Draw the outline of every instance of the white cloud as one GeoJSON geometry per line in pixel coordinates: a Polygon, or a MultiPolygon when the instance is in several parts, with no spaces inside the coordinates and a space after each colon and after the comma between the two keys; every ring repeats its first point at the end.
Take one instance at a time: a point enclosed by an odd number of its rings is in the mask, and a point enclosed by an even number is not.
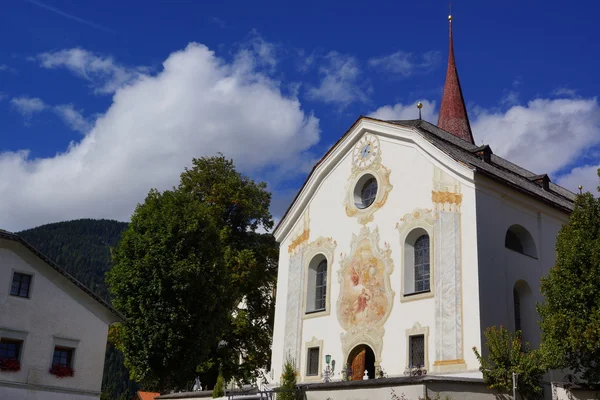
{"type": "Polygon", "coordinates": [[[40,62],[42,67],[47,69],[66,68],[76,75],[90,82],[96,93],[105,94],[111,94],[124,85],[135,81],[142,78],[147,71],[146,67],[129,68],[121,65],[116,62],[110,57],[103,57],[94,53],[78,48],[74,48],[51,52],[42,53],[37,57],[40,62]]]}
{"type": "Polygon", "coordinates": [[[83,133],[87,133],[91,129],[91,125],[89,121],[82,115],[82,112],[75,109],[74,105],[70,104],[63,104],[63,105],[54,106],[54,110],[72,130],[77,131],[83,133]]]}
{"type": "MultiPolygon", "coordinates": [[[[574,192],[580,183],[588,190],[594,192],[598,182],[596,170],[599,166],[576,167],[568,172],[563,172],[579,162],[582,156],[587,155],[589,148],[600,145],[600,106],[596,98],[582,99],[535,99],[524,105],[515,105],[503,111],[491,111],[476,106],[470,112],[471,124],[476,144],[489,144],[494,153],[512,162],[537,174],[547,173],[552,175],[553,179],[574,192]]],[[[418,114],[416,107],[410,104],[397,104],[384,106],[371,113],[372,117],[385,120],[404,119],[415,119],[418,114]]],[[[437,120],[437,113],[435,101],[423,101],[423,119],[435,124],[437,120]]]]}
{"type": "MultiPolygon", "coordinates": [[[[403,104],[399,103],[392,106],[390,105],[383,106],[368,115],[371,117],[382,120],[407,120],[418,119],[419,112],[416,103],[412,104],[403,104]]],[[[426,101],[422,101],[423,107],[421,110],[422,114],[422,119],[432,123],[437,123],[437,113],[435,101],[426,101]]]]}
{"type": "Polygon", "coordinates": [[[11,99],[11,103],[13,107],[27,119],[31,118],[33,114],[43,111],[46,107],[46,105],[40,98],[34,97],[22,96],[20,97],[16,97],[11,99]]]}
{"type": "Polygon", "coordinates": [[[9,66],[5,64],[0,64],[0,71],[15,73],[17,73],[17,71],[16,69],[9,66]]]}
{"type": "Polygon", "coordinates": [[[596,98],[589,99],[535,99],[524,105],[514,106],[503,112],[491,112],[479,110],[472,120],[473,133],[477,143],[489,143],[495,153],[535,173],[554,173],[571,164],[587,148],[600,143],[600,108],[596,98]]]}
{"type": "Polygon", "coordinates": [[[554,96],[559,97],[572,97],[570,98],[576,97],[577,93],[576,94],[576,90],[568,88],[569,87],[562,87],[555,89],[552,93],[554,96]]]}
{"type": "Polygon", "coordinates": [[[372,67],[379,68],[385,71],[394,74],[398,74],[406,78],[416,74],[428,73],[441,62],[441,54],[436,51],[431,51],[418,55],[408,52],[399,51],[392,54],[385,56],[373,58],[369,59],[369,63],[372,67]]]}
{"type": "Polygon", "coordinates": [[[354,57],[345,55],[335,52],[330,52],[325,58],[325,64],[321,66],[319,72],[322,77],[319,86],[315,87],[309,87],[307,96],[311,99],[331,104],[336,104],[343,108],[356,101],[366,101],[369,88],[364,85],[359,84],[357,81],[361,73],[358,63],[354,57]]]}
{"type": "MultiPolygon", "coordinates": [[[[147,76],[116,90],[111,106],[96,121],[92,129],[80,142],[71,144],[62,153],[50,158],[30,159],[27,151],[0,153],[0,192],[4,194],[0,209],[4,229],[17,230],[45,223],[83,217],[128,220],[136,204],[143,201],[150,187],[164,190],[176,185],[185,166],[189,166],[192,158],[223,152],[225,156],[233,158],[238,168],[248,174],[256,174],[275,165],[282,174],[293,170],[302,162],[304,152],[319,140],[318,119],[303,111],[297,98],[283,96],[277,83],[258,71],[259,56],[237,58],[230,64],[218,58],[205,46],[191,43],[183,50],[172,53],[163,64],[164,70],[153,76],[147,76]]],[[[82,71],[88,71],[88,63],[84,62],[82,71]]]]}
{"type": "Polygon", "coordinates": [[[587,166],[577,167],[573,169],[568,173],[558,178],[557,183],[562,186],[576,193],[580,192],[577,186],[581,185],[584,192],[588,191],[598,197],[598,193],[597,189],[600,184],[597,172],[600,167],[600,165],[585,165],[587,166]]]}

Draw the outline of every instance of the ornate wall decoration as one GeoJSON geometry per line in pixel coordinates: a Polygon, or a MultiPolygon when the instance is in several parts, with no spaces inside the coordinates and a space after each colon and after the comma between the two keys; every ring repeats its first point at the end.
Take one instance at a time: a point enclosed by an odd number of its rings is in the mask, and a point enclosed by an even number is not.
{"type": "Polygon", "coordinates": [[[302,307],[304,319],[319,317],[325,315],[329,315],[331,311],[330,301],[331,295],[331,271],[333,270],[335,249],[338,243],[330,237],[320,237],[315,240],[307,244],[304,250],[303,258],[304,264],[304,279],[303,300],[302,307]],[[313,258],[321,253],[327,259],[327,274],[326,303],[326,307],[325,311],[308,314],[303,312],[307,310],[308,276],[308,269],[313,258]]]}
{"type": "Polygon", "coordinates": [[[439,167],[434,167],[434,178],[432,194],[432,202],[434,203],[436,210],[441,211],[460,212],[460,208],[462,203],[462,198],[460,182],[443,171],[439,167]]]}
{"type": "Polygon", "coordinates": [[[418,208],[409,213],[404,215],[396,225],[399,235],[399,241],[401,252],[401,278],[402,280],[401,285],[403,289],[400,299],[401,302],[408,302],[415,301],[426,298],[430,298],[434,296],[435,280],[435,260],[434,253],[435,245],[434,224],[437,217],[437,212],[429,209],[422,209],[418,208]],[[425,231],[429,235],[430,245],[429,271],[430,277],[430,286],[431,290],[414,295],[414,257],[406,251],[414,251],[413,246],[407,246],[411,236],[416,228],[421,228],[420,232],[425,231]],[[411,294],[408,296],[404,295],[411,294]]]}
{"type": "Polygon", "coordinates": [[[306,359],[304,363],[304,367],[300,371],[303,377],[304,377],[303,381],[320,381],[322,378],[323,363],[322,362],[324,357],[323,350],[323,340],[317,339],[314,335],[310,341],[305,343],[304,355],[306,359]],[[307,367],[308,357],[306,356],[309,348],[319,348],[319,359],[318,374],[314,376],[306,376],[307,371],[307,367]]]}
{"type": "Polygon", "coordinates": [[[288,249],[290,258],[289,259],[285,321],[284,338],[284,354],[292,356],[299,363],[301,359],[301,337],[303,308],[302,310],[303,298],[302,291],[304,287],[304,265],[303,261],[304,249],[308,242],[310,231],[310,223],[309,208],[307,208],[304,213],[302,218],[298,223],[291,236],[292,242],[288,249]]]}
{"type": "Polygon", "coordinates": [[[385,242],[383,250],[379,246],[379,233],[377,228],[372,232],[364,226],[358,236],[353,234],[350,255],[346,257],[342,254],[338,274],[338,281],[340,285],[340,293],[337,303],[337,316],[340,324],[346,332],[341,335],[342,346],[346,359],[353,347],[359,344],[369,344],[375,352],[377,366],[381,358],[381,353],[385,331],[383,327],[391,312],[395,292],[391,289],[390,278],[393,268],[390,245],[385,242]]]}
{"type": "Polygon", "coordinates": [[[462,201],[461,187],[460,182],[437,167],[434,170],[434,193],[432,197],[437,213],[437,217],[434,224],[434,237],[436,248],[434,255],[437,276],[435,289],[435,322],[436,326],[434,371],[445,372],[464,370],[466,366],[463,357],[462,273],[461,233],[461,217],[460,208],[462,201]]]}
{"type": "Polygon", "coordinates": [[[292,241],[288,247],[288,253],[291,255],[295,254],[302,245],[308,242],[310,235],[310,209],[307,207],[302,217],[302,221],[298,223],[291,235],[292,241]]]}
{"type": "Polygon", "coordinates": [[[423,366],[427,371],[429,368],[429,345],[428,347],[429,339],[429,326],[422,327],[420,323],[416,322],[412,328],[406,330],[406,366],[408,367],[410,364],[410,336],[420,335],[424,335],[424,359],[425,363],[423,366]]]}
{"type": "Polygon", "coordinates": [[[377,136],[373,134],[367,133],[356,143],[352,153],[352,171],[346,188],[345,209],[348,216],[354,216],[358,218],[359,223],[364,225],[373,220],[373,214],[386,203],[389,193],[393,187],[390,183],[389,178],[391,171],[381,164],[381,153],[379,140],[377,136]],[[377,183],[377,193],[373,202],[369,207],[361,207],[360,202],[361,189],[363,184],[372,177],[376,179],[377,183]]]}

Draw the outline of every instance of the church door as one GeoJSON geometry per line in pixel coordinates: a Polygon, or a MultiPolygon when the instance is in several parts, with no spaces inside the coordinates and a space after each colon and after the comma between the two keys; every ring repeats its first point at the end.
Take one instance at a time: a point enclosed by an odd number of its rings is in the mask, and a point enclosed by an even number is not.
{"type": "Polygon", "coordinates": [[[364,347],[358,351],[353,357],[351,362],[352,376],[351,380],[362,380],[364,375],[365,368],[366,352],[366,348],[364,347]]]}

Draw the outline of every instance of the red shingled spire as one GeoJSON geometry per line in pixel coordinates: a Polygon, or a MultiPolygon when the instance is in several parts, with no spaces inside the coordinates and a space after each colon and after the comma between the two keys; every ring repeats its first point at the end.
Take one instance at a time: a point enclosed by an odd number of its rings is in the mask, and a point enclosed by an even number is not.
{"type": "Polygon", "coordinates": [[[456,66],[453,46],[452,29],[452,16],[449,16],[449,54],[446,78],[440,109],[438,121],[438,127],[464,140],[474,144],[472,133],[460,84],[456,66]]]}

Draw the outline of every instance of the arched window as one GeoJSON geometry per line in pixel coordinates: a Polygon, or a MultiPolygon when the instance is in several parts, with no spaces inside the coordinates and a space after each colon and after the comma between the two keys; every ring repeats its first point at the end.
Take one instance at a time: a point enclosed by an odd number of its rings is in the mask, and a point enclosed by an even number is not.
{"type": "Polygon", "coordinates": [[[536,309],[535,301],[531,288],[527,282],[523,280],[519,280],[514,284],[513,291],[513,307],[514,328],[515,332],[521,330],[523,342],[528,342],[534,347],[538,345],[539,339],[539,331],[537,325],[538,315],[536,309]]]}
{"type": "Polygon", "coordinates": [[[512,225],[507,231],[505,237],[505,246],[506,248],[529,256],[537,259],[537,251],[535,243],[532,236],[525,228],[520,225],[512,225]]]}
{"type": "Polygon", "coordinates": [[[327,307],[327,285],[328,265],[327,260],[323,254],[317,254],[311,261],[308,268],[306,302],[306,313],[310,313],[324,311],[327,307]]]}
{"type": "Polygon", "coordinates": [[[422,228],[414,228],[406,237],[404,247],[404,262],[403,266],[404,274],[403,278],[404,296],[408,296],[431,291],[431,260],[430,237],[427,231],[422,228]]]}
{"type": "Polygon", "coordinates": [[[517,331],[522,330],[521,323],[521,310],[520,297],[516,287],[513,290],[514,315],[515,331],[517,331]]]}
{"type": "Polygon", "coordinates": [[[414,292],[430,291],[430,255],[429,236],[426,234],[421,236],[415,241],[414,250],[414,267],[415,269],[414,292]]]}
{"type": "Polygon", "coordinates": [[[326,306],[326,299],[327,277],[327,261],[323,260],[318,264],[316,273],[315,294],[315,310],[324,310],[326,306]]]}

